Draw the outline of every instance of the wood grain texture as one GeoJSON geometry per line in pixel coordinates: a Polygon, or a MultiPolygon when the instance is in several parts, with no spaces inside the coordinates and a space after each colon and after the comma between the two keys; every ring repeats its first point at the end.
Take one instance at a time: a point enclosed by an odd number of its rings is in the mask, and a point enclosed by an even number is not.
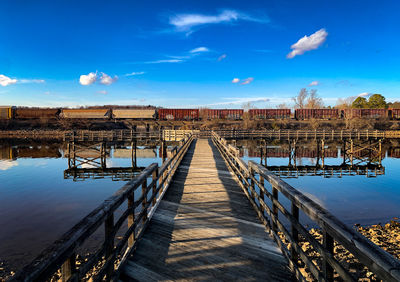
{"type": "Polygon", "coordinates": [[[217,280],[222,281],[232,280],[255,281],[291,281],[293,277],[281,252],[260,223],[253,208],[232,176],[216,147],[208,140],[200,139],[194,142],[183,160],[172,183],[160,204],[146,232],[140,241],[135,252],[129,259],[122,272],[121,281],[166,281],[170,280],[193,281],[217,280]]]}

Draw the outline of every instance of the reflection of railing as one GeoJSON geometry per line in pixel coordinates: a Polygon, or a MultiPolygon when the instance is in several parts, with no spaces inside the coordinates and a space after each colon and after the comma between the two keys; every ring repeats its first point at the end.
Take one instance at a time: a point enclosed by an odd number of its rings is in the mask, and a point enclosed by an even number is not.
{"type": "Polygon", "coordinates": [[[298,166],[300,165],[292,166],[267,166],[268,171],[272,172],[276,175],[282,178],[296,178],[300,176],[322,176],[326,178],[336,177],[340,178],[344,176],[364,175],[368,177],[375,177],[385,174],[385,168],[381,166],[373,164],[368,165],[328,165],[322,166],[318,165],[312,166],[298,166]]]}
{"type": "Polygon", "coordinates": [[[238,181],[257,213],[260,219],[270,232],[288,260],[290,266],[299,280],[306,280],[299,269],[298,258],[302,261],[317,281],[333,281],[335,272],[346,281],[356,281],[348,269],[337,260],[334,245],[335,241],[346,249],[359,261],[382,280],[387,281],[400,281],[400,262],[355,231],[349,228],[326,210],[322,207],[260,165],[250,161],[248,166],[238,156],[238,149],[228,144],[224,138],[213,132],[213,140],[229,166],[236,176],[238,181]],[[323,234],[322,243],[313,237],[300,222],[299,217],[301,211],[322,228],[323,234]],[[301,240],[309,243],[322,259],[323,264],[319,265],[303,251],[300,244],[301,240]],[[278,195],[284,196],[292,203],[290,211],[280,202],[278,195]],[[282,215],[290,222],[291,231],[287,229],[280,219],[282,215]],[[287,247],[284,243],[283,238],[290,243],[287,247]]]}
{"type": "Polygon", "coordinates": [[[52,277],[55,272],[61,267],[62,281],[68,280],[77,281],[85,277],[86,273],[95,269],[94,281],[105,279],[109,280],[119,275],[119,266],[124,264],[131,251],[135,249],[138,240],[142,235],[164,194],[168,188],[173,176],[194,137],[190,136],[183,141],[181,146],[172,150],[173,156],[159,167],[157,163],[153,163],[145,169],[136,178],[129,182],[83,219],[40,255],[30,264],[24,268],[11,279],[18,281],[44,281],[52,277]],[[102,224],[105,229],[105,238],[101,248],[91,255],[88,260],[77,268],[75,264],[75,255],[78,249],[102,224]],[[114,243],[116,234],[127,220],[128,228],[115,247],[114,243]],[[115,223],[114,213],[125,206],[127,201],[127,207],[115,223]],[[116,258],[122,256],[121,261],[115,270],[116,258]],[[135,192],[139,192],[141,187],[141,197],[136,198],[135,192]],[[150,183],[147,181],[151,176],[150,183]]]}
{"type": "Polygon", "coordinates": [[[64,179],[72,178],[74,181],[79,180],[91,179],[110,178],[114,181],[128,181],[132,179],[138,175],[141,171],[145,169],[144,167],[114,167],[106,168],[96,167],[94,168],[78,168],[68,169],[64,171],[64,179]]]}

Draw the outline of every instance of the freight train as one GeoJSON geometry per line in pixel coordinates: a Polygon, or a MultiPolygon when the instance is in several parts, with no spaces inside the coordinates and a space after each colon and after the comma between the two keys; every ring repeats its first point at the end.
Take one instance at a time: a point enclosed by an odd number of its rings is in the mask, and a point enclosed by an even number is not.
{"type": "Polygon", "coordinates": [[[242,120],[246,114],[248,118],[254,120],[264,120],[273,119],[277,120],[288,119],[304,120],[315,119],[327,120],[361,118],[373,118],[400,119],[400,109],[298,109],[294,110],[293,115],[291,109],[251,109],[246,112],[242,109],[184,109],[146,108],[142,109],[122,108],[96,108],[78,109],[56,108],[28,108],[8,106],[2,106],[0,109],[0,120],[14,119],[18,120],[31,119],[91,119],[114,120],[126,119],[141,120],[170,120],[181,121],[204,120],[242,120]]]}

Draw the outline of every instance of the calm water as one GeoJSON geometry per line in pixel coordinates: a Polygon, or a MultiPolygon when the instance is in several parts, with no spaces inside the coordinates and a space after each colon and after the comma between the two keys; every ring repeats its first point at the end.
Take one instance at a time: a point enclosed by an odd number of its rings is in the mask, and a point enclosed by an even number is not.
{"type": "MultiPolygon", "coordinates": [[[[90,176],[93,178],[75,178],[64,179],[64,172],[68,167],[68,160],[65,156],[66,152],[66,146],[62,144],[15,144],[0,144],[0,257],[0,261],[6,261],[9,267],[17,269],[29,262],[45,248],[116,191],[123,186],[126,181],[115,181],[115,177],[108,176],[104,178],[100,175],[90,176]]],[[[123,146],[109,148],[110,156],[107,160],[107,167],[130,167],[132,163],[130,149],[123,146]]],[[[154,162],[161,164],[159,156],[159,148],[147,148],[139,145],[137,152],[137,166],[145,167],[154,162]]],[[[85,158],[94,157],[93,152],[88,150],[80,154],[85,158]]],[[[94,167],[91,163],[81,166],[88,168],[94,167]]]]}
{"type": "MultiPolygon", "coordinates": [[[[124,185],[125,181],[117,181],[121,176],[103,178],[100,174],[91,175],[90,178],[64,178],[64,172],[68,167],[65,144],[0,143],[0,260],[6,261],[11,269],[17,269],[29,262],[45,248],[113,193],[124,185]]],[[[394,217],[400,217],[400,145],[388,143],[383,145],[382,168],[385,174],[372,177],[361,175],[347,175],[330,177],[324,176],[301,176],[284,179],[289,183],[329,210],[347,224],[352,225],[356,223],[369,224],[384,223],[394,217]]],[[[275,143],[268,146],[267,166],[287,166],[289,162],[289,149],[287,143],[275,143]]],[[[110,156],[107,160],[107,167],[130,167],[132,163],[129,147],[119,145],[109,148],[110,156]]],[[[306,144],[298,143],[297,148],[297,157],[291,160],[291,165],[295,161],[298,167],[315,165],[317,161],[315,147],[312,143],[306,144]]],[[[137,153],[137,166],[145,167],[154,162],[161,163],[159,156],[159,149],[141,146],[137,153]]],[[[324,162],[326,166],[340,165],[343,161],[341,144],[326,144],[326,156],[324,162]]],[[[259,150],[254,142],[238,142],[245,160],[260,162],[259,150]]],[[[81,155],[86,158],[94,157],[93,152],[85,150],[81,155]]],[[[93,163],[81,166],[85,168],[93,168],[93,163]]]]}

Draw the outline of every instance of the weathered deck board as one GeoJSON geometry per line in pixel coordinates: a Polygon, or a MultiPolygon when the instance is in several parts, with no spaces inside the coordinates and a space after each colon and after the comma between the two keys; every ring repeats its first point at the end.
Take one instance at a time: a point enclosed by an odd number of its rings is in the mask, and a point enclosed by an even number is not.
{"type": "Polygon", "coordinates": [[[189,281],[198,280],[203,280],[285,281],[292,280],[292,275],[282,254],[260,223],[254,210],[227,168],[220,154],[211,141],[201,139],[194,142],[183,160],[171,186],[159,206],[145,234],[139,243],[136,251],[130,258],[123,271],[122,280],[156,281],[181,280],[189,281]]]}

